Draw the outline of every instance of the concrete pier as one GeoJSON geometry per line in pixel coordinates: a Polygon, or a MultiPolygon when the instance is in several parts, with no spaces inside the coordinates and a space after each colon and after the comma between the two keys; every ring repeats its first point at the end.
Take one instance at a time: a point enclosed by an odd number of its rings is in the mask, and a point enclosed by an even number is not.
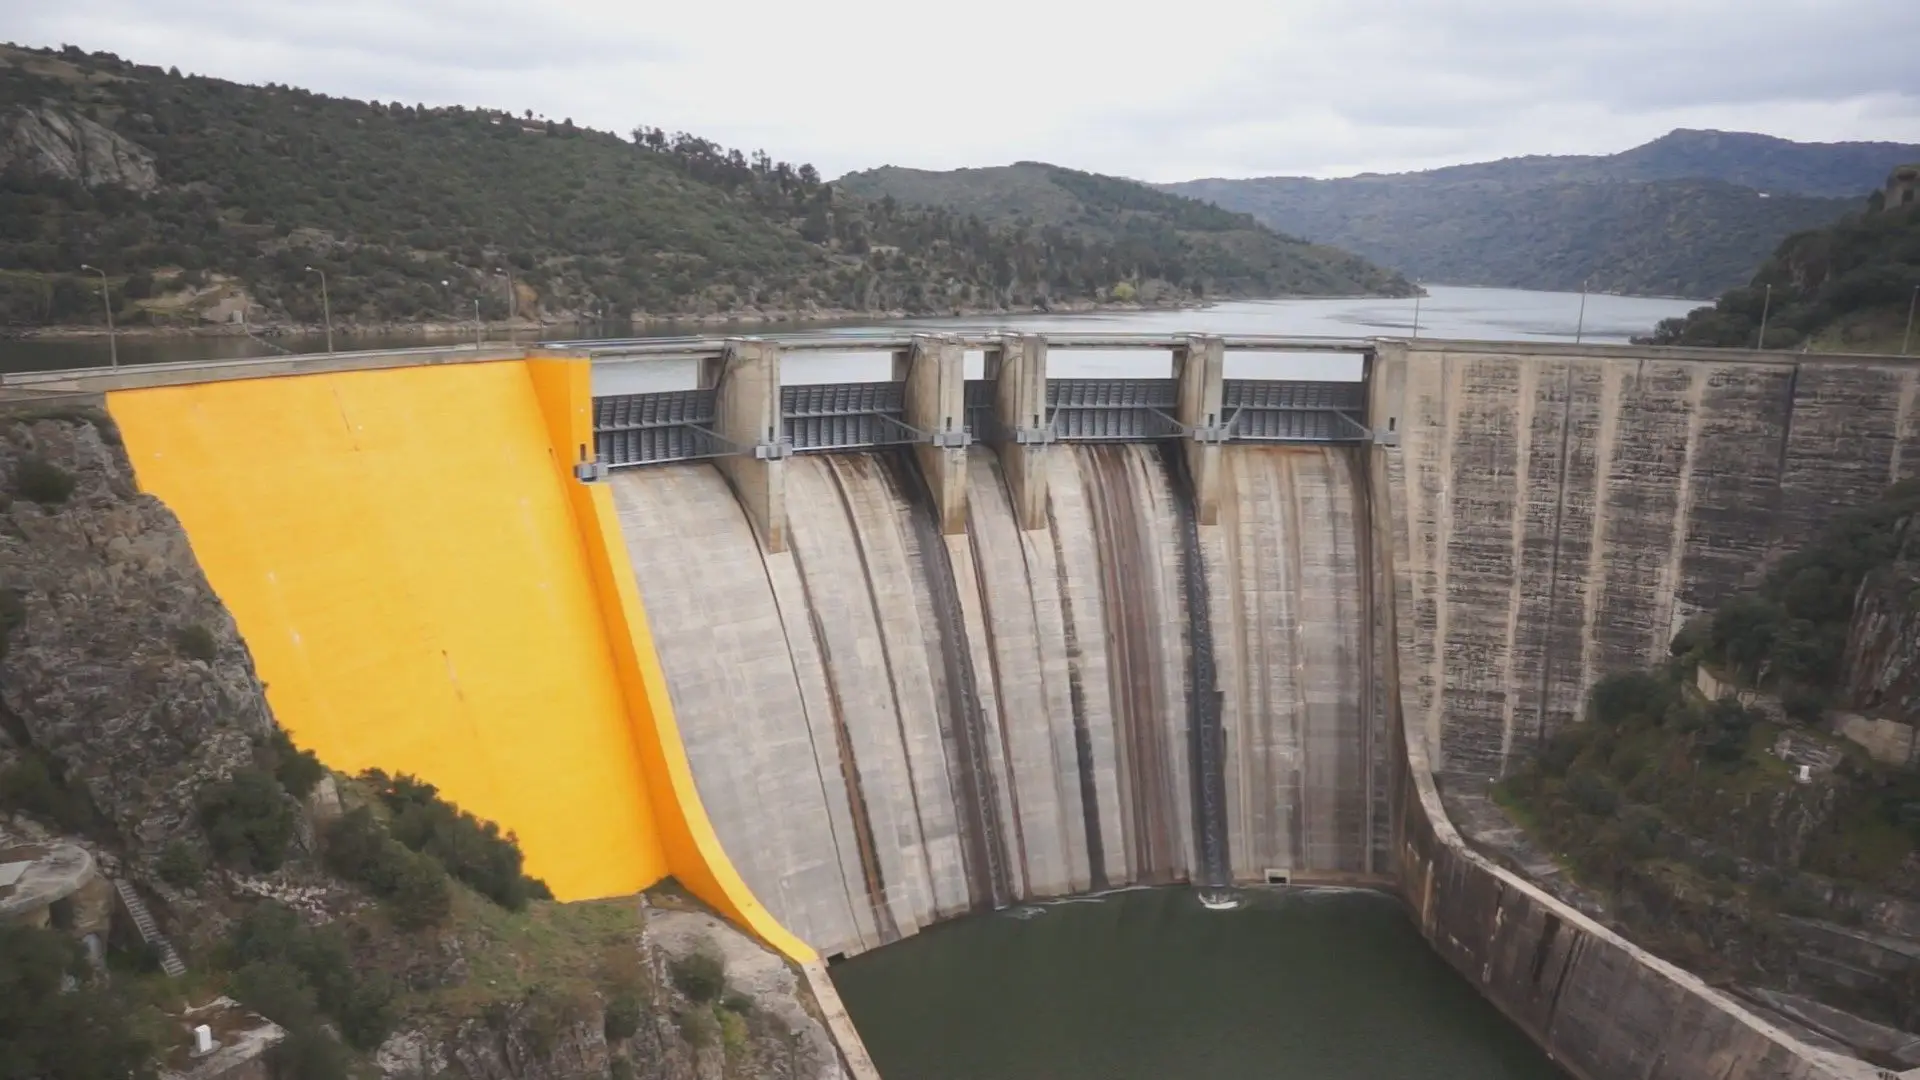
{"type": "Polygon", "coordinates": [[[1223,440],[1222,403],[1224,380],[1224,342],[1220,337],[1195,335],[1173,353],[1174,370],[1180,389],[1176,418],[1187,430],[1181,444],[1194,489],[1195,511],[1199,524],[1206,526],[1218,524],[1221,446],[1223,440]]]}
{"type": "Polygon", "coordinates": [[[942,534],[965,533],[967,476],[964,386],[964,352],[958,339],[916,335],[910,350],[896,355],[894,379],[905,383],[904,418],[906,424],[932,436],[915,447],[915,456],[937,508],[942,534]]]}
{"type": "Polygon", "coordinates": [[[1014,503],[1017,521],[1022,531],[1045,527],[1049,451],[1054,438],[1048,427],[1047,392],[1047,340],[1041,335],[1008,336],[987,353],[988,377],[996,382],[995,409],[1000,428],[994,441],[1014,503]]]}
{"type": "Polygon", "coordinates": [[[787,550],[784,463],[791,450],[781,439],[780,350],[778,344],[751,338],[729,340],[724,356],[702,365],[701,386],[716,389],[715,432],[736,447],[738,452],[719,458],[719,465],[746,511],[766,552],[787,550]]]}

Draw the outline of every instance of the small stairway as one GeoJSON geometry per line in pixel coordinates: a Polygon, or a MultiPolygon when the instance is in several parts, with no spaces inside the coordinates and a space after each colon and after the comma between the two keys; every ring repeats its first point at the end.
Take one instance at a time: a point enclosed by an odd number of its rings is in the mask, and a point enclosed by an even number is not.
{"type": "Polygon", "coordinates": [[[150,911],[131,884],[123,879],[115,878],[112,884],[122,904],[132,921],[142,941],[154,949],[158,956],[161,969],[168,977],[177,978],[186,975],[186,967],[170,942],[160,931],[150,911]]]}

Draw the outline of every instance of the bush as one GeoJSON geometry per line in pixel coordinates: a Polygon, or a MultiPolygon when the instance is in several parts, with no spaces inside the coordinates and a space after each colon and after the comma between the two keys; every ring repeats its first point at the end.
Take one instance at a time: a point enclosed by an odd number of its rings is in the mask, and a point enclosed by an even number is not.
{"type": "Polygon", "coordinates": [[[43,458],[35,456],[22,459],[15,468],[13,491],[15,495],[44,506],[54,506],[65,503],[75,491],[76,481],[70,474],[43,458]]]}
{"type": "Polygon", "coordinates": [[[206,866],[197,851],[192,846],[177,840],[167,843],[156,863],[156,870],[162,881],[176,888],[184,889],[193,887],[202,882],[206,866]]]}
{"type": "Polygon", "coordinates": [[[362,884],[388,904],[396,924],[408,929],[420,929],[443,920],[451,909],[451,895],[445,874],[437,863],[411,851],[388,835],[367,807],[359,807],[334,822],[327,832],[325,862],[336,874],[362,884]]]}
{"type": "Polygon", "coordinates": [[[349,1058],[345,1049],[323,1029],[318,1027],[291,1028],[285,1039],[271,1050],[270,1058],[276,1080],[346,1080],[351,1075],[349,1058]]]}
{"type": "Polygon", "coordinates": [[[712,1046],[720,1040],[721,1034],[718,1022],[710,1007],[697,1006],[676,1014],[676,1024],[684,1041],[696,1048],[704,1048],[712,1046]]]}
{"type": "Polygon", "coordinates": [[[1605,817],[1612,814],[1618,806],[1618,797],[1607,784],[1592,772],[1578,771],[1569,776],[1567,786],[1568,795],[1583,813],[1597,817],[1605,817]]]}
{"type": "Polygon", "coordinates": [[[358,974],[345,938],[335,927],[310,928],[289,908],[271,900],[255,905],[235,926],[230,943],[233,959],[247,973],[249,991],[299,1020],[302,1007],[334,1017],[347,1040],[361,1049],[376,1048],[392,1028],[394,991],[391,982],[381,973],[358,974]]]}
{"type": "Polygon", "coordinates": [[[294,835],[295,815],[283,789],[271,775],[255,769],[241,769],[226,780],[204,787],[200,800],[200,819],[217,860],[249,871],[270,871],[278,868],[284,860],[286,848],[294,835]]]}
{"type": "Polygon", "coordinates": [[[143,1080],[152,1076],[152,1047],[133,1022],[133,1004],[111,988],[89,984],[89,969],[77,945],[54,931],[13,924],[0,924],[0,1076],[60,1080],[143,1080]]]}
{"type": "Polygon", "coordinates": [[[217,655],[217,644],[211,631],[202,624],[194,623],[179,628],[174,632],[173,641],[176,649],[181,655],[191,659],[207,662],[213,661],[217,655]]]}
{"type": "Polygon", "coordinates": [[[56,765],[37,752],[31,750],[15,764],[0,773],[0,805],[52,821],[68,832],[82,832],[94,824],[95,816],[90,802],[83,794],[67,784],[56,765]]]}
{"type": "Polygon", "coordinates": [[[1588,719],[1611,727],[1642,726],[1658,726],[1675,697],[1674,689],[1669,683],[1655,675],[1644,672],[1625,672],[1606,675],[1595,684],[1589,696],[1588,719]]]}
{"type": "Polygon", "coordinates": [[[311,751],[296,747],[284,730],[276,729],[271,737],[276,760],[275,776],[286,790],[297,799],[305,799],[328,771],[311,751]]]}
{"type": "Polygon", "coordinates": [[[635,995],[623,992],[613,996],[605,1005],[603,1026],[605,1037],[610,1043],[622,1041],[638,1033],[641,1016],[641,1003],[635,995]]]}
{"type": "Polygon", "coordinates": [[[691,1000],[701,1003],[710,1003],[718,1000],[726,989],[724,960],[715,952],[703,948],[688,955],[670,962],[669,971],[674,985],[691,1000]]]}
{"type": "Polygon", "coordinates": [[[1802,724],[1812,725],[1820,722],[1827,706],[1827,697],[1822,691],[1802,684],[1793,684],[1783,689],[1780,695],[1781,706],[1789,717],[1802,724]]]}
{"type": "Polygon", "coordinates": [[[744,993],[736,992],[728,992],[721,1003],[722,1008],[741,1016],[749,1016],[755,1011],[755,1005],[753,999],[744,993]]]}
{"type": "Polygon", "coordinates": [[[440,798],[434,785],[404,774],[392,778],[376,770],[368,772],[365,779],[376,787],[391,814],[391,835],[412,850],[433,857],[451,874],[497,904],[510,910],[522,910],[530,899],[551,899],[547,885],[522,873],[523,856],[513,834],[502,834],[495,823],[483,821],[440,798]]]}

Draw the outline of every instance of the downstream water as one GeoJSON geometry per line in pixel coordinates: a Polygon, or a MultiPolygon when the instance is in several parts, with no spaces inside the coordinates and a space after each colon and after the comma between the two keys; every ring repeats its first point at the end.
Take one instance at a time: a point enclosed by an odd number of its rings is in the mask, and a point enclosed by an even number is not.
{"type": "Polygon", "coordinates": [[[1250,902],[1231,912],[1207,911],[1188,889],[1155,889],[966,918],[834,966],[832,976],[882,1075],[899,1080],[1565,1080],[1565,1075],[1427,947],[1397,901],[1380,894],[1340,891],[1249,892],[1250,902]]]}
{"type": "MultiPolygon", "coordinates": [[[[828,324],[764,323],[729,325],[661,325],[638,335],[648,337],[824,331],[853,337],[895,327],[998,328],[1099,333],[1190,331],[1229,334],[1274,334],[1349,337],[1413,335],[1416,313],[1414,300],[1356,298],[1230,302],[1194,310],[1098,313],[1085,315],[984,317],[828,324]]],[[[1517,290],[1430,286],[1417,311],[1419,336],[1488,340],[1573,340],[1576,334],[1595,342],[1624,342],[1633,335],[1648,333],[1660,319],[1686,313],[1699,301],[1590,295],[1582,316],[1579,294],[1517,290]]],[[[325,351],[326,341],[320,334],[273,337],[271,346],[246,338],[120,338],[120,363],[133,364],[325,351]]],[[[107,364],[108,348],[105,338],[72,340],[0,340],[0,372],[57,369],[107,364]]],[[[459,345],[471,339],[460,335],[340,335],[335,344],[341,350],[459,345]]],[[[540,335],[547,340],[605,338],[616,332],[604,326],[548,327],[540,335]]],[[[1090,369],[1083,374],[1130,374],[1090,369]]],[[[493,341],[505,341],[505,335],[495,331],[493,341]]]]}

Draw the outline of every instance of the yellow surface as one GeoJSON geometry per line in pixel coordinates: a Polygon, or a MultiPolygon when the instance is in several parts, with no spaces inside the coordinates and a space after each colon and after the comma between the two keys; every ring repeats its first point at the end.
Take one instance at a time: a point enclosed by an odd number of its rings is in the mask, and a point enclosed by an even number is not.
{"type": "MultiPolygon", "coordinates": [[[[788,930],[758,902],[726,854],[699,799],[609,491],[605,485],[572,484],[568,489],[600,598],[600,606],[633,719],[641,760],[671,872],[686,888],[776,950],[802,964],[817,959],[816,951],[788,930]]],[[[591,440],[590,364],[575,360],[534,360],[527,365],[556,447],[573,447],[573,461],[591,440]]]]}
{"type": "Polygon", "coordinates": [[[551,408],[552,368],[508,361],[295,376],[112,392],[107,406],[121,427],[141,488],[164,500],[184,522],[199,563],[239,623],[280,723],[334,769],[407,771],[432,781],[454,802],[519,834],[529,865],[563,900],[629,893],[670,872],[644,776],[659,751],[642,709],[628,709],[629,641],[609,643],[596,562],[606,562],[602,525],[576,513],[576,484],[564,478],[575,449],[552,438],[550,424],[573,426],[572,405],[551,408]]]}

